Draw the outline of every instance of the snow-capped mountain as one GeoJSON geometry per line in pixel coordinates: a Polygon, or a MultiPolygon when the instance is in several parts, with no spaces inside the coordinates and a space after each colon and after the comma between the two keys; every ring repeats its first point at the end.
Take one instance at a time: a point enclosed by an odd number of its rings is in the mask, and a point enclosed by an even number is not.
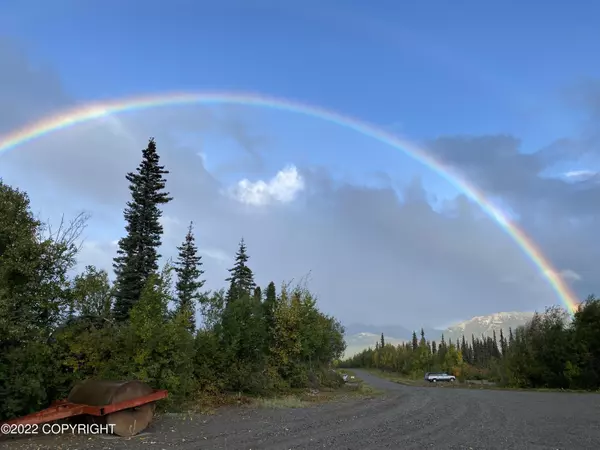
{"type": "MultiPolygon", "coordinates": [[[[439,341],[443,332],[446,342],[455,341],[464,335],[466,340],[470,340],[472,334],[476,337],[487,336],[492,336],[495,330],[498,338],[501,330],[508,338],[509,328],[513,330],[519,326],[524,325],[533,317],[534,312],[500,312],[483,316],[477,316],[465,321],[453,325],[444,330],[425,329],[426,339],[439,341]]],[[[347,328],[345,357],[350,357],[370,347],[375,348],[376,343],[380,341],[382,332],[386,342],[396,345],[410,340],[412,333],[402,326],[380,326],[353,324],[347,328]]],[[[418,336],[420,330],[415,330],[418,336]]]]}
{"type": "Polygon", "coordinates": [[[474,317],[466,321],[455,324],[444,331],[444,336],[447,341],[451,339],[454,341],[458,338],[459,339],[464,335],[466,339],[470,339],[472,334],[476,337],[487,336],[492,336],[495,331],[498,337],[501,330],[507,337],[509,332],[509,327],[513,330],[519,326],[525,325],[533,316],[534,312],[500,312],[489,315],[474,317]]]}
{"type": "MultiPolygon", "coordinates": [[[[361,332],[350,335],[346,335],[345,340],[347,345],[344,357],[348,358],[370,347],[374,349],[376,345],[381,339],[381,333],[377,334],[370,332],[361,332]]],[[[405,341],[394,337],[389,337],[384,335],[385,343],[390,343],[396,345],[405,341]]]]}

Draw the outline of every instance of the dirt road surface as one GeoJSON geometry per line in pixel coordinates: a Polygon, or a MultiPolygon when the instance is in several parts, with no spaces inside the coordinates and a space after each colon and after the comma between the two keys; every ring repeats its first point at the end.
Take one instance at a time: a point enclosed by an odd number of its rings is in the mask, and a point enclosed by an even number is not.
{"type": "Polygon", "coordinates": [[[563,449],[567,450],[600,449],[600,395],[551,392],[531,392],[476,389],[451,389],[440,387],[413,387],[400,385],[357,370],[356,374],[375,388],[383,390],[385,394],[369,399],[357,399],[293,409],[236,408],[224,409],[216,414],[191,416],[173,415],[162,416],[143,434],[129,439],[107,436],[70,436],[23,438],[0,442],[0,448],[14,449],[151,450],[175,449],[186,450],[220,449],[237,450],[337,449],[350,450],[392,449],[396,450],[421,449],[532,449],[563,449]]]}

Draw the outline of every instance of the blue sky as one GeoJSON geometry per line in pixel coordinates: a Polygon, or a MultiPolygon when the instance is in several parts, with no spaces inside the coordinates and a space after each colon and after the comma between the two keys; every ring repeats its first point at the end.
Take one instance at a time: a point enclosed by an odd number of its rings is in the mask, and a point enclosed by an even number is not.
{"type": "MultiPolygon", "coordinates": [[[[559,269],[596,273],[590,266],[573,269],[578,257],[552,253],[553,243],[565,237],[554,235],[547,225],[551,215],[563,209],[551,199],[572,203],[565,186],[540,182],[539,173],[552,176],[575,170],[598,171],[598,154],[593,132],[589,131],[590,115],[584,83],[600,79],[600,32],[597,27],[600,5],[591,1],[541,3],[464,1],[459,4],[442,1],[398,2],[236,0],[208,1],[196,0],[106,2],[5,0],[0,3],[0,37],[9,39],[12,47],[45,80],[39,89],[32,85],[11,99],[22,108],[0,124],[1,133],[69,104],[165,91],[214,90],[254,91],[310,103],[351,115],[405,135],[427,146],[439,137],[496,136],[480,146],[445,147],[438,150],[474,182],[525,221],[522,225],[541,242],[559,269]],[[567,157],[537,152],[562,138],[577,139],[579,151],[558,147],[567,157]],[[510,191],[512,174],[524,177],[511,184],[527,189],[528,194],[510,191]],[[494,177],[489,171],[504,169],[502,177],[494,177]],[[514,136],[514,141],[502,141],[501,135],[514,136]]],[[[415,180],[439,213],[443,201],[454,201],[458,193],[434,173],[391,148],[351,131],[313,118],[255,108],[215,109],[209,114],[223,116],[205,127],[197,107],[135,113],[116,119],[135,138],[147,130],[157,130],[188,162],[206,155],[204,167],[219,183],[233,184],[241,179],[269,179],[286,165],[326,169],[329,178],[368,188],[392,188],[402,198],[418,195],[415,180]],[[242,148],[252,140],[261,153],[257,159],[242,148]]],[[[0,162],[0,176],[28,187],[40,208],[49,208],[43,196],[53,196],[36,185],[31,158],[13,153],[0,162]]],[[[29,156],[35,155],[35,145],[73,146],[85,131],[81,129],[63,132],[32,145],[29,156]]],[[[92,239],[108,241],[117,237],[122,224],[109,218],[90,227],[92,239]]],[[[100,210],[120,211],[77,190],[80,199],[63,202],[71,210],[85,204],[102,216],[100,210]]],[[[543,301],[515,301],[506,306],[498,299],[482,309],[493,312],[504,306],[518,310],[543,307],[543,301]]],[[[446,321],[465,317],[470,308],[461,313],[445,312],[434,320],[446,321]]],[[[61,186],[44,167],[47,186],[61,186]]],[[[423,313],[414,313],[409,320],[423,322],[423,313]]],[[[373,321],[386,320],[375,315],[373,321]]]]}
{"type": "Polygon", "coordinates": [[[66,0],[45,3],[9,0],[9,15],[4,14],[2,28],[9,34],[20,37],[41,60],[51,60],[62,76],[70,92],[81,98],[107,97],[169,89],[231,89],[254,90],[303,99],[384,124],[399,122],[416,137],[465,132],[515,132],[534,147],[573,130],[570,112],[556,110],[562,90],[577,80],[599,71],[600,62],[592,56],[596,48],[597,29],[594,22],[600,10],[592,1],[577,2],[577,9],[566,2],[526,2],[462,2],[460,7],[438,0],[409,5],[391,1],[376,2],[318,1],[299,2],[195,1],[104,2],[102,7],[95,3],[66,0]]]}

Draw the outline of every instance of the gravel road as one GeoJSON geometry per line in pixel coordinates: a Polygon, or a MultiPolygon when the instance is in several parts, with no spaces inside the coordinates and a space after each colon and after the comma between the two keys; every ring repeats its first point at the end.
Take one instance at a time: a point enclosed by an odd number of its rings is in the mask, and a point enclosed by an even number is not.
{"type": "Polygon", "coordinates": [[[293,409],[226,408],[213,415],[198,415],[185,418],[180,415],[161,416],[144,434],[128,439],[105,436],[72,436],[23,438],[0,442],[0,448],[20,450],[29,449],[88,449],[92,450],[133,449],[172,449],[191,450],[214,449],[244,450],[255,449],[283,450],[290,449],[393,449],[398,450],[419,449],[563,449],[567,450],[600,449],[600,395],[545,392],[524,392],[477,389],[457,389],[438,387],[408,387],[384,380],[357,369],[357,375],[375,388],[385,391],[383,395],[370,399],[356,399],[293,409]]]}

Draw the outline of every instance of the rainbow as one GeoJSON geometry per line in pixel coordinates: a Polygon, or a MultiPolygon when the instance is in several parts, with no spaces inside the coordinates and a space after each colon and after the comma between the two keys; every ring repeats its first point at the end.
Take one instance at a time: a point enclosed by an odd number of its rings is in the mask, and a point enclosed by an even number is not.
{"type": "Polygon", "coordinates": [[[577,310],[579,303],[572,292],[534,242],[485,197],[484,193],[446,165],[414,144],[391,133],[361,120],[319,107],[279,98],[246,92],[233,93],[229,92],[177,92],[119,99],[88,104],[59,113],[25,126],[5,136],[0,136],[0,155],[21,145],[50,133],[92,120],[118,113],[163,106],[191,104],[230,104],[263,107],[297,113],[325,120],[373,138],[403,152],[433,170],[477,204],[510,235],[549,283],[569,312],[573,313],[577,310]]]}

